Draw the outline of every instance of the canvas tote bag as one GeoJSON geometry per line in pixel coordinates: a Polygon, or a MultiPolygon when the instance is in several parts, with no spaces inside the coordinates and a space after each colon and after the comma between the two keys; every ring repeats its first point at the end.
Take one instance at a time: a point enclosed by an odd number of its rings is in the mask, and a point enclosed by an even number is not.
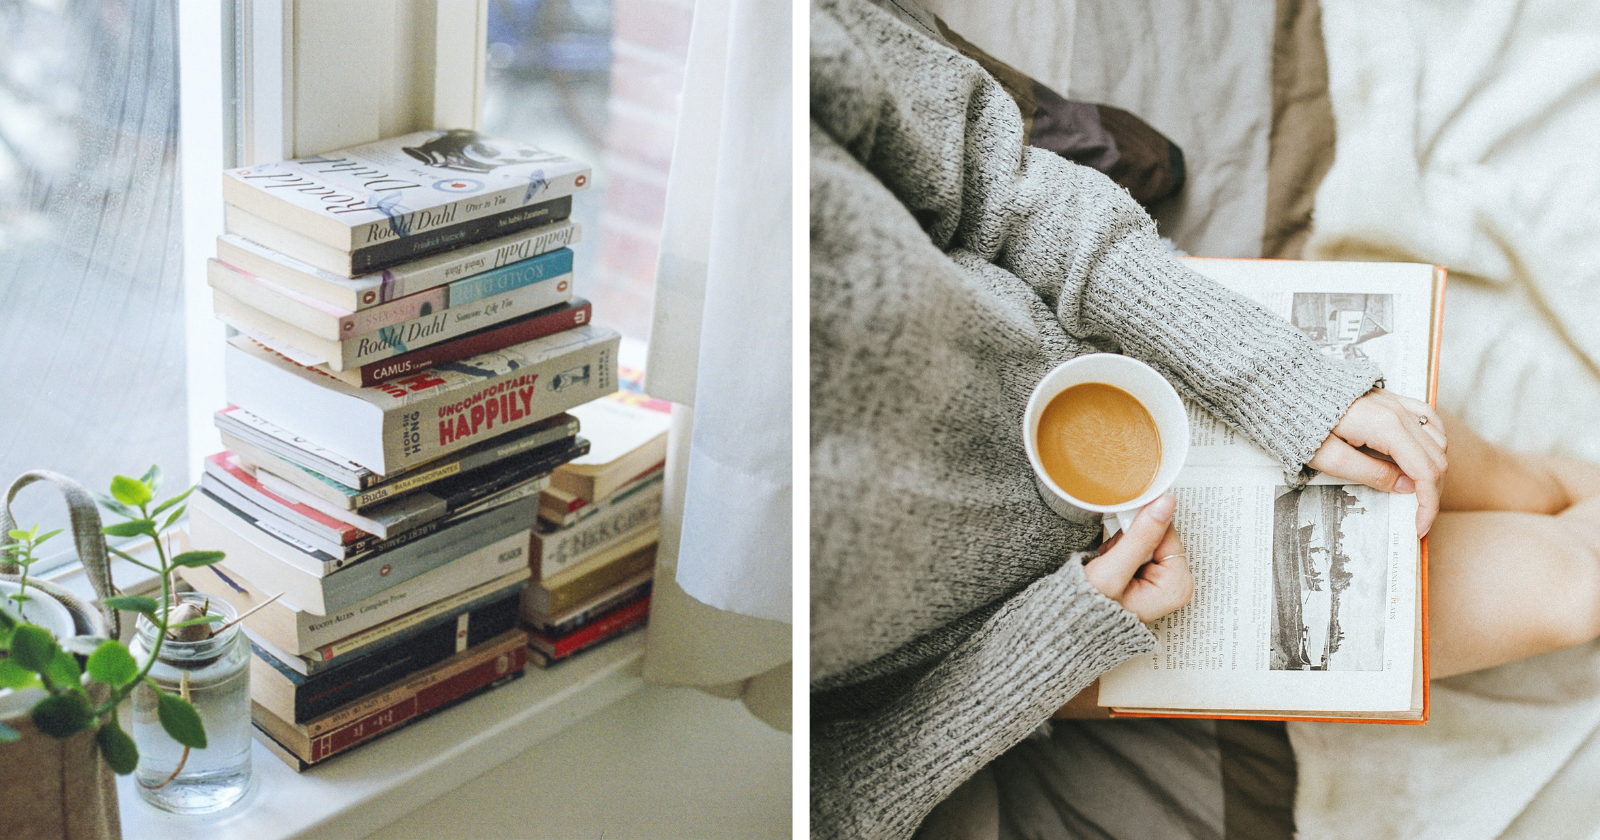
{"type": "MultiPolygon", "coordinates": [[[[91,729],[61,741],[38,732],[24,713],[3,720],[23,736],[16,743],[0,744],[0,837],[9,840],[114,840],[121,837],[115,776],[100,757],[91,729]]],[[[72,535],[80,559],[100,600],[113,594],[99,514],[92,496],[76,481],[51,471],[33,471],[20,476],[11,486],[0,509],[0,542],[16,526],[9,506],[20,489],[40,480],[55,485],[65,498],[69,509],[72,535]]],[[[119,631],[118,615],[85,602],[63,588],[30,578],[29,587],[59,599],[73,613],[77,633],[115,639],[119,631]]],[[[0,579],[16,580],[16,566],[0,563],[0,579]]],[[[105,686],[93,684],[101,693],[90,698],[97,704],[106,700],[105,686]]]]}

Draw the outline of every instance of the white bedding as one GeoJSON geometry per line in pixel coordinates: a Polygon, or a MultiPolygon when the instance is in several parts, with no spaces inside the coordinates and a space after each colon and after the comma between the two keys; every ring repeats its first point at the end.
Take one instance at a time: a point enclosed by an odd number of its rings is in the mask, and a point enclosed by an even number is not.
{"type": "MultiPolygon", "coordinates": [[[[1319,190],[1308,258],[1416,260],[1450,268],[1441,362],[1440,403],[1493,441],[1530,451],[1559,451],[1600,461],[1600,216],[1600,139],[1600,5],[1569,0],[1481,3],[1323,0],[1323,17],[1337,130],[1337,160],[1319,190]]],[[[1424,728],[1290,725],[1301,773],[1296,822],[1304,838],[1528,838],[1597,836],[1600,823],[1600,646],[1588,646],[1434,684],[1432,721],[1424,728]]]]}

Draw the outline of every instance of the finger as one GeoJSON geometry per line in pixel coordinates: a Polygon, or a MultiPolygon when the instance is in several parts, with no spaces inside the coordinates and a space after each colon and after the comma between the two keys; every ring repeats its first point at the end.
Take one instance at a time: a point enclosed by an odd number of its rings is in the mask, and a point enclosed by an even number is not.
{"type": "Polygon", "coordinates": [[[1114,599],[1121,595],[1141,565],[1150,560],[1154,551],[1162,543],[1172,517],[1176,501],[1169,495],[1162,495],[1141,510],[1120,541],[1085,566],[1085,573],[1092,585],[1114,599]]]}
{"type": "Polygon", "coordinates": [[[1439,446],[1441,450],[1447,452],[1448,448],[1448,434],[1441,414],[1433,407],[1422,401],[1402,396],[1396,395],[1397,399],[1406,410],[1415,418],[1427,418],[1427,424],[1418,423],[1439,446]]]}
{"type": "Polygon", "coordinates": [[[1391,441],[1375,440],[1368,443],[1394,460],[1413,484],[1418,504],[1418,509],[1416,522],[1419,535],[1425,535],[1439,509],[1439,499],[1444,468],[1442,451],[1437,453],[1438,460],[1428,452],[1428,445],[1422,442],[1427,436],[1418,432],[1402,437],[1397,436],[1391,441]]]}
{"type": "Polygon", "coordinates": [[[1397,483],[1404,478],[1404,473],[1398,465],[1361,452],[1336,436],[1330,435],[1308,464],[1312,468],[1341,479],[1362,484],[1384,492],[1409,492],[1413,489],[1411,485],[1405,485],[1403,490],[1397,489],[1397,483]]]}
{"type": "Polygon", "coordinates": [[[1193,592],[1193,577],[1175,530],[1169,528],[1167,537],[1155,551],[1154,559],[1141,567],[1125,594],[1122,604],[1144,621],[1152,621],[1171,613],[1189,602],[1193,592]]]}

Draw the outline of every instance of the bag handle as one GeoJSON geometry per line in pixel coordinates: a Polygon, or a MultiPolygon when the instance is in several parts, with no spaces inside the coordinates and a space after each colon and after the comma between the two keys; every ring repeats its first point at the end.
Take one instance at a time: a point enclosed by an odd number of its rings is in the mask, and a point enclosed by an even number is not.
{"type": "MultiPolygon", "coordinates": [[[[96,607],[105,619],[113,639],[120,636],[119,612],[104,607],[103,601],[114,594],[100,515],[95,501],[89,492],[73,479],[52,471],[36,470],[22,474],[12,483],[0,508],[0,538],[17,527],[10,506],[18,492],[25,487],[39,481],[46,481],[56,486],[65,498],[69,511],[71,529],[79,558],[90,580],[97,597],[96,607]]],[[[14,574],[20,571],[15,563],[0,563],[0,573],[14,574]]]]}

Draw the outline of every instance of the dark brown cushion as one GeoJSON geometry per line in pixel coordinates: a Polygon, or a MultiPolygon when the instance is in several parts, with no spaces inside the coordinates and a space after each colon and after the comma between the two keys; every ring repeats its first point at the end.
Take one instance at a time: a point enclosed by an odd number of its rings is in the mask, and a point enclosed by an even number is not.
{"type": "Polygon", "coordinates": [[[1147,207],[1180,191],[1186,178],[1182,149],[1137,116],[1112,106],[1070,101],[1020,71],[986,53],[948,28],[944,21],[936,19],[941,35],[958,51],[982,65],[1015,100],[1023,117],[1024,143],[1056,153],[1076,163],[1099,170],[1128,190],[1134,199],[1147,207]]]}

